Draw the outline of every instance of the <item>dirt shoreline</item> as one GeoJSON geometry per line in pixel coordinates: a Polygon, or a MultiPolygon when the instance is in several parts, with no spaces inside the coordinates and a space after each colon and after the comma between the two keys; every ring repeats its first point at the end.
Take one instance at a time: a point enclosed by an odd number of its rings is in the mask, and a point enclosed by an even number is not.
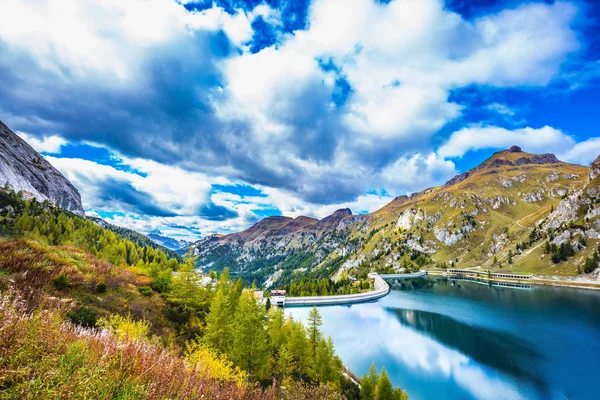
{"type": "MultiPolygon", "coordinates": [[[[533,279],[519,279],[497,278],[489,278],[486,276],[478,276],[479,279],[486,281],[495,282],[514,283],[534,285],[540,285],[560,287],[567,287],[581,289],[596,290],[600,290],[600,283],[569,280],[556,280],[532,275],[533,279]]],[[[449,274],[444,271],[427,271],[428,275],[443,276],[448,276],[449,274]]]]}

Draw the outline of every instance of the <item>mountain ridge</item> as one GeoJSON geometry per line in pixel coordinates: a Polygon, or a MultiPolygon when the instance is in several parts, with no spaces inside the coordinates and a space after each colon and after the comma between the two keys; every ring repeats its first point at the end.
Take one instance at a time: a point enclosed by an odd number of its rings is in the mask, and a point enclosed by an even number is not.
{"type": "MultiPolygon", "coordinates": [[[[361,274],[364,268],[399,271],[407,269],[432,268],[454,265],[468,267],[513,269],[570,275],[577,275],[577,264],[587,251],[577,252],[582,257],[554,265],[539,252],[540,240],[549,239],[540,230],[543,218],[554,218],[552,212],[566,197],[584,188],[593,170],[596,177],[600,175],[600,158],[591,168],[563,162],[550,153],[534,154],[523,152],[517,145],[497,152],[479,165],[454,177],[444,184],[394,198],[390,203],[368,214],[356,216],[349,212],[337,212],[320,220],[308,217],[278,217],[268,222],[261,221],[245,231],[195,242],[190,247],[198,259],[198,267],[220,269],[225,265],[259,283],[267,281],[279,284],[304,277],[339,277],[346,273],[361,274]],[[535,250],[520,250],[530,244],[537,246],[535,250]],[[299,218],[307,223],[294,225],[299,218]]],[[[568,223],[575,220],[562,221],[553,230],[568,230],[568,223]]],[[[583,240],[596,240],[591,226],[583,240]]],[[[575,239],[582,235],[575,231],[575,239]]]]}
{"type": "Polygon", "coordinates": [[[21,191],[41,202],[47,200],[60,207],[80,215],[85,214],[81,201],[81,197],[77,189],[55,168],[26,142],[17,135],[0,120],[0,185],[5,185],[16,191],[21,191]]]}

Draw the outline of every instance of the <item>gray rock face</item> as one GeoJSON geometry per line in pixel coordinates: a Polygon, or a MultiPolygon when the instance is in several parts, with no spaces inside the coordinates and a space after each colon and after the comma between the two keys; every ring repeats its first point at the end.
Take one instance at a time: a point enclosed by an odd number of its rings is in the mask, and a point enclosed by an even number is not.
{"type": "Polygon", "coordinates": [[[515,161],[515,165],[538,164],[548,164],[559,163],[560,161],[556,158],[554,154],[547,153],[540,155],[535,155],[530,158],[524,157],[519,158],[515,161]]]}
{"type": "Polygon", "coordinates": [[[8,128],[5,124],[0,121],[0,186],[7,185],[14,190],[26,192],[40,201],[48,200],[60,207],[80,215],[84,214],[80,195],[76,188],[56,169],[29,145],[8,128]]]}
{"type": "Polygon", "coordinates": [[[598,176],[600,175],[600,154],[592,163],[590,168],[589,177],[589,181],[590,181],[594,179],[598,176]]]}

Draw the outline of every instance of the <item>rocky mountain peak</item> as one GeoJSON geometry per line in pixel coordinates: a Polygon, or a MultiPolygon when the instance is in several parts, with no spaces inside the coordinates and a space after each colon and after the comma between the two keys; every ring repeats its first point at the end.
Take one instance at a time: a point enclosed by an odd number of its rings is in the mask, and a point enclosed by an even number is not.
{"type": "Polygon", "coordinates": [[[350,208],[342,208],[344,209],[339,209],[334,212],[333,215],[344,216],[351,216],[352,214],[352,212],[350,208]]]}
{"type": "Polygon", "coordinates": [[[26,192],[39,201],[47,200],[60,207],[80,215],[84,214],[80,195],[76,188],[55,168],[43,157],[22,139],[8,128],[4,123],[0,120],[0,186],[8,185],[13,190],[26,192]]]}
{"type": "Polygon", "coordinates": [[[509,153],[518,153],[522,152],[522,150],[519,146],[513,145],[508,150],[509,153]]]}

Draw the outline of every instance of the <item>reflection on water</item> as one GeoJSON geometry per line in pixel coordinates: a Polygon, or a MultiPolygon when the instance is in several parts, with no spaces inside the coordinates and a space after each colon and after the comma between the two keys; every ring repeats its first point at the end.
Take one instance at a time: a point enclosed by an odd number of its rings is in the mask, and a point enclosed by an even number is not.
{"type": "MultiPolygon", "coordinates": [[[[490,286],[471,282],[450,282],[445,279],[429,278],[389,283],[397,289],[379,301],[365,304],[321,308],[324,333],[332,336],[338,353],[347,365],[358,375],[367,372],[371,362],[386,367],[394,383],[406,389],[412,399],[511,399],[595,399],[597,369],[600,364],[600,292],[534,286],[533,291],[490,286]]],[[[285,311],[295,318],[306,320],[310,308],[293,308],[285,311]]]]}
{"type": "Polygon", "coordinates": [[[524,378],[534,383],[542,390],[545,386],[543,380],[534,375],[535,371],[533,367],[541,355],[527,339],[520,338],[509,333],[476,326],[471,326],[446,315],[424,311],[389,308],[387,310],[397,317],[400,323],[417,331],[423,333],[448,347],[454,349],[478,362],[519,378],[524,378]]]}

